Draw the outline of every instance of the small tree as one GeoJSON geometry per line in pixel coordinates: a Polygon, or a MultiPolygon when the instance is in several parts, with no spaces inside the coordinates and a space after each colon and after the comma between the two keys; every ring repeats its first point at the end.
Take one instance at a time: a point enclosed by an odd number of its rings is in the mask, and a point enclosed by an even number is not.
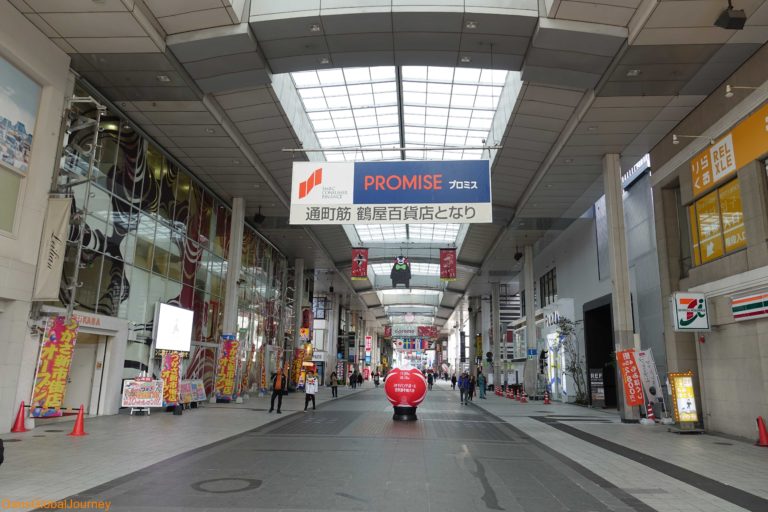
{"type": "Polygon", "coordinates": [[[557,330],[559,339],[560,350],[564,351],[565,359],[564,374],[572,378],[576,389],[576,403],[583,404],[588,403],[586,379],[585,375],[586,363],[584,358],[580,352],[574,322],[567,318],[561,317],[559,321],[557,330]]]}

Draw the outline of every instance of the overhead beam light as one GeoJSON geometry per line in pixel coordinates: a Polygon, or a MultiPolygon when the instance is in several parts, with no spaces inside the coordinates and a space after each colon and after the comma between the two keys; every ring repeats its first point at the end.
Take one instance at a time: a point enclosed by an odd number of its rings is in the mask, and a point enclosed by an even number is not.
{"type": "Polygon", "coordinates": [[[627,71],[626,76],[629,77],[636,77],[640,75],[641,74],[641,70],[639,69],[631,69],[627,71]]]}
{"type": "Polygon", "coordinates": [[[468,20],[465,24],[465,28],[471,30],[477,29],[478,27],[478,22],[473,20],[468,20]]]}
{"type": "Polygon", "coordinates": [[[317,33],[321,31],[321,26],[318,24],[311,24],[309,27],[309,31],[315,33],[317,33]]]}
{"type": "Polygon", "coordinates": [[[463,63],[470,63],[471,61],[471,57],[466,56],[462,56],[460,59],[460,62],[463,63]]]}
{"type": "Polygon", "coordinates": [[[697,135],[684,135],[672,134],[672,141],[673,145],[677,145],[680,143],[680,139],[683,138],[695,139],[704,138],[708,138],[710,146],[715,144],[714,139],[705,136],[697,135]]]}
{"type": "Polygon", "coordinates": [[[714,23],[715,26],[730,30],[743,30],[747,18],[744,10],[738,9],[734,9],[731,0],[728,0],[728,7],[724,10],[723,10],[714,23]]]}
{"type": "Polygon", "coordinates": [[[169,76],[165,75],[157,75],[156,78],[159,82],[163,82],[168,83],[166,82],[171,82],[171,78],[169,76]]]}
{"type": "Polygon", "coordinates": [[[727,83],[724,96],[727,98],[731,98],[735,95],[733,91],[736,89],[751,90],[767,90],[761,87],[741,86],[733,86],[727,83]]]}

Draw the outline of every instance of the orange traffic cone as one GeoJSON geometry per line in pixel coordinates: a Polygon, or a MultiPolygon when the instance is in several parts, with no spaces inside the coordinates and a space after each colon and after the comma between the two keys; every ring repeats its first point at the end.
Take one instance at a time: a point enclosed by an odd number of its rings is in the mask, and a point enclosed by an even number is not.
{"type": "Polygon", "coordinates": [[[764,421],[762,417],[757,417],[757,423],[759,435],[759,438],[756,444],[758,446],[764,447],[768,447],[768,431],[766,430],[766,426],[764,421]]]}
{"type": "Polygon", "coordinates": [[[654,413],[653,406],[652,402],[648,402],[647,409],[646,419],[656,422],[656,418],[654,413]]]}
{"type": "Polygon", "coordinates": [[[523,391],[520,401],[520,403],[528,403],[527,395],[525,391],[523,391]]]}
{"type": "Polygon", "coordinates": [[[545,391],[544,396],[544,400],[543,404],[546,405],[550,405],[551,403],[548,391],[545,391]]]}
{"type": "Polygon", "coordinates": [[[88,435],[84,430],[84,408],[82,404],[81,404],[75,424],[73,429],[69,436],[83,436],[88,435]]]}
{"type": "Polygon", "coordinates": [[[25,427],[25,406],[23,401],[22,401],[15,421],[10,432],[14,433],[18,433],[27,432],[27,429],[25,427]]]}

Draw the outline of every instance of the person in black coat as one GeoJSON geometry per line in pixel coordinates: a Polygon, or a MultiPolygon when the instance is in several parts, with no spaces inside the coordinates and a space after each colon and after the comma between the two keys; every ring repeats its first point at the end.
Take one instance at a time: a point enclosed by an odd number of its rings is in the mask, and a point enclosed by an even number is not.
{"type": "Polygon", "coordinates": [[[282,371],[281,367],[275,375],[272,382],[272,388],[273,390],[271,398],[271,405],[269,411],[270,414],[274,409],[275,399],[277,398],[278,402],[277,409],[277,413],[281,415],[282,397],[285,391],[287,391],[287,380],[282,371]]]}

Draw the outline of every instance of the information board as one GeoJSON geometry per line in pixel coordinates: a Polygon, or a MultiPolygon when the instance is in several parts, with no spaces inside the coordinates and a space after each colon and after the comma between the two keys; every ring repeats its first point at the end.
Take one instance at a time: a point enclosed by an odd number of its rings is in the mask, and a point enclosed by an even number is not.
{"type": "Polygon", "coordinates": [[[138,408],[159,407],[163,406],[163,380],[125,380],[123,384],[123,390],[121,404],[122,407],[138,408]]]}

